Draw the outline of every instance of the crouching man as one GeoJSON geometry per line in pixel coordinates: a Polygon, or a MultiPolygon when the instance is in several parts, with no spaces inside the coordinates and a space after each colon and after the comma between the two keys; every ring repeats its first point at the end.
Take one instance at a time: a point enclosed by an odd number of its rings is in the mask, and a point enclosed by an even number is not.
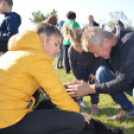
{"type": "Polygon", "coordinates": [[[67,83],[68,87],[71,92],[70,93],[71,96],[83,96],[89,94],[99,94],[101,93],[106,94],[110,94],[114,101],[120,105],[121,109],[120,113],[109,117],[110,120],[115,120],[130,119],[134,118],[134,107],[132,103],[127,97],[125,94],[126,93],[132,96],[133,95],[134,79],[134,59],[133,61],[134,53],[134,32],[133,32],[129,29],[125,29],[123,24],[121,21],[117,21],[119,22],[115,25],[113,32],[109,32],[102,29],[98,27],[87,27],[83,33],[82,42],[82,46],[85,51],[89,51],[92,53],[94,53],[95,57],[101,57],[105,59],[106,64],[102,66],[97,70],[96,74],[96,78],[99,83],[92,84],[88,85],[87,83],[80,81],[73,83],[67,83]]]}

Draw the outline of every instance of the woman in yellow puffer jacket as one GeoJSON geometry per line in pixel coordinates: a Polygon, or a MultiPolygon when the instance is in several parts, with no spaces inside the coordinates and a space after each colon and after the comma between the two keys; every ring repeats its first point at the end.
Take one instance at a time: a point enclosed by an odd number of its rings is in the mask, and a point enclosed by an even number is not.
{"type": "Polygon", "coordinates": [[[76,134],[81,132],[84,127],[85,123],[83,116],[78,112],[80,111],[78,106],[68,94],[60,81],[51,65],[51,63],[54,58],[59,50],[59,46],[62,40],[62,35],[59,30],[55,27],[44,23],[40,23],[36,28],[36,31],[28,30],[18,34],[12,37],[11,38],[8,44],[8,52],[3,55],[0,59],[0,134],[76,134]],[[48,94],[52,102],[61,110],[55,109],[47,109],[32,111],[33,107],[35,103],[35,99],[33,95],[39,87],[43,87],[44,91],[48,94]]]}

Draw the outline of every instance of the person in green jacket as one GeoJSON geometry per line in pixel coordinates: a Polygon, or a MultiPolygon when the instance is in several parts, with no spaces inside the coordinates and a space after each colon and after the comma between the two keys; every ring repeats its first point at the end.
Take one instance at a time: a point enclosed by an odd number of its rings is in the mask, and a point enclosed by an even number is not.
{"type": "MultiPolygon", "coordinates": [[[[70,72],[70,68],[68,54],[68,50],[71,44],[69,39],[64,38],[63,42],[64,48],[63,59],[64,57],[64,69],[65,73],[69,73],[70,72]]],[[[76,13],[71,11],[70,10],[67,14],[67,16],[68,20],[64,23],[63,28],[67,26],[69,26],[73,29],[77,27],[80,28],[80,25],[75,21],[76,17],[76,13]]]]}

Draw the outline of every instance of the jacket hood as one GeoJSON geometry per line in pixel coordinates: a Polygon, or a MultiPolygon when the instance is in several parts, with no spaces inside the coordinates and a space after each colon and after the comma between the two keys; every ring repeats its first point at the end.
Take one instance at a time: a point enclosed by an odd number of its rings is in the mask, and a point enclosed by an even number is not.
{"type": "Polygon", "coordinates": [[[8,44],[8,50],[11,51],[15,51],[25,49],[32,49],[36,50],[43,51],[43,47],[40,41],[38,34],[33,30],[27,30],[21,33],[19,33],[11,37],[8,44]]]}
{"type": "Polygon", "coordinates": [[[7,12],[6,14],[5,12],[5,17],[11,17],[9,16],[16,18],[17,22],[18,22],[18,26],[20,26],[21,22],[21,18],[19,14],[15,12],[7,12]]]}

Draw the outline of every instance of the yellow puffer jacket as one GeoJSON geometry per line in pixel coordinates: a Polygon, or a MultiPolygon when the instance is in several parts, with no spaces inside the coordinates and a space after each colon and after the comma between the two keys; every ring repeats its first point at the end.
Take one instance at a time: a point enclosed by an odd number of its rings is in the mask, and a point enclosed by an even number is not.
{"type": "Polygon", "coordinates": [[[1,57],[0,58],[0,128],[4,128],[12,125],[16,123],[22,119],[27,113],[32,111],[33,106],[35,102],[35,100],[32,96],[35,92],[40,86],[44,88],[45,92],[49,95],[53,103],[57,105],[61,110],[79,112],[79,108],[78,106],[68,94],[59,79],[51,65],[51,60],[49,56],[43,52],[43,48],[39,39],[39,37],[37,33],[33,31],[28,30],[20,34],[18,34],[12,37],[9,42],[8,47],[9,51],[1,57]],[[32,99],[33,103],[31,107],[27,109],[27,107],[32,99]]]}

